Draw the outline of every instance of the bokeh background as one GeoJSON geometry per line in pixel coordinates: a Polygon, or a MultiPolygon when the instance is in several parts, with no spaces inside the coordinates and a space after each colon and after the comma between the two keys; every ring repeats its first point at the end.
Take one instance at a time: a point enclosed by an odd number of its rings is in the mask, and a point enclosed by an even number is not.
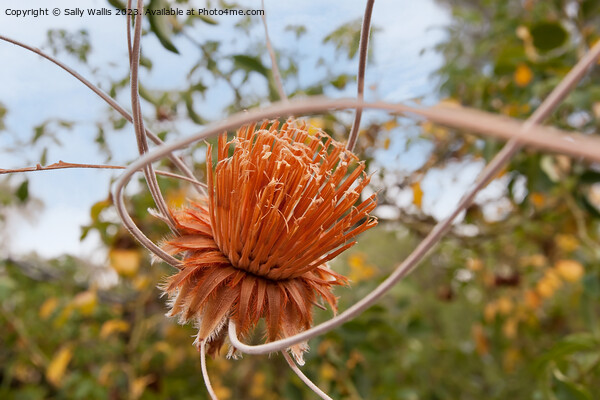
{"type": "MultiPolygon", "coordinates": [[[[311,342],[304,372],[335,399],[595,399],[600,385],[600,246],[600,166],[525,148],[477,198],[440,245],[418,269],[360,317],[311,342]]],[[[165,302],[156,286],[173,271],[162,264],[151,265],[149,255],[121,227],[108,192],[118,173],[106,170],[64,170],[0,175],[0,399],[206,399],[197,350],[192,345],[194,330],[165,317],[165,302]]],[[[443,101],[525,119],[600,35],[600,4],[594,0],[482,0],[379,1],[375,3],[365,98],[428,105],[443,101]]],[[[418,120],[368,110],[364,114],[357,150],[373,175],[370,191],[379,191],[379,225],[333,263],[333,268],[349,276],[353,285],[336,291],[343,310],[374,289],[452,207],[503,143],[418,120]]],[[[260,16],[197,16],[191,17],[155,16],[145,18],[142,45],[141,93],[146,124],[167,141],[199,131],[204,125],[238,111],[278,101],[260,16]]],[[[84,86],[46,60],[8,43],[0,43],[0,168],[16,168],[60,161],[124,166],[137,156],[133,128],[84,86]]],[[[0,7],[0,34],[28,42],[66,62],[125,105],[129,105],[125,18],[116,14],[119,0],[57,0],[50,7],[45,1],[5,2],[0,7]],[[6,9],[61,8],[61,16],[17,18],[5,13],[6,9]],[[88,15],[87,9],[110,9],[111,15],[88,15]],[[65,15],[64,9],[84,9],[83,17],[65,15]]],[[[357,47],[364,2],[306,1],[300,3],[265,1],[267,21],[288,96],[295,97],[322,94],[331,97],[353,97],[356,89],[357,47]]],[[[248,356],[236,361],[221,356],[208,362],[209,373],[220,399],[314,398],[279,356],[248,356]]],[[[563,129],[597,134],[600,123],[600,66],[596,66],[547,122],[563,129]]],[[[157,242],[167,235],[166,227],[147,213],[152,201],[141,179],[128,187],[130,213],[146,233],[157,242]]],[[[259,10],[260,1],[239,1],[150,0],[146,8],[259,10]]],[[[354,118],[352,112],[308,115],[306,120],[343,141],[354,118]]],[[[169,204],[181,206],[194,192],[177,180],[158,178],[169,204]]],[[[181,153],[200,179],[204,178],[205,143],[198,143],[181,153]]],[[[331,312],[317,310],[317,322],[330,318],[331,312]]],[[[158,168],[175,170],[166,160],[158,168]]]]}

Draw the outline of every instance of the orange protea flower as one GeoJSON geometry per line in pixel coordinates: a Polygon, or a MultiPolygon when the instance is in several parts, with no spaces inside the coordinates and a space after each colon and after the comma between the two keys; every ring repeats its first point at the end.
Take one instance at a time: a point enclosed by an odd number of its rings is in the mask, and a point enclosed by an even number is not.
{"type": "MultiPolygon", "coordinates": [[[[183,254],[181,271],[167,280],[164,287],[171,300],[170,316],[179,315],[181,322],[194,321],[199,328],[196,344],[206,339],[209,353],[215,354],[224,342],[226,333],[223,327],[229,318],[234,320],[241,335],[247,334],[261,318],[265,318],[267,339],[274,340],[293,335],[310,327],[312,323],[312,307],[318,295],[335,310],[337,301],[331,291],[333,285],[343,285],[348,281],[345,277],[331,270],[326,263],[354,244],[353,237],[376,225],[377,221],[368,215],[376,206],[375,194],[355,207],[362,190],[369,182],[364,163],[358,163],[348,176],[349,169],[357,160],[356,156],[321,131],[309,132],[304,124],[290,120],[278,129],[278,122],[273,122],[267,131],[267,121],[256,131],[254,125],[241,128],[234,139],[228,142],[224,134],[218,140],[218,161],[213,172],[211,145],[207,151],[208,197],[192,203],[189,207],[171,212],[180,234],[163,243],[162,248],[171,254],[183,254]]],[[[305,344],[294,346],[291,350],[297,360],[301,362],[305,344]]]]}

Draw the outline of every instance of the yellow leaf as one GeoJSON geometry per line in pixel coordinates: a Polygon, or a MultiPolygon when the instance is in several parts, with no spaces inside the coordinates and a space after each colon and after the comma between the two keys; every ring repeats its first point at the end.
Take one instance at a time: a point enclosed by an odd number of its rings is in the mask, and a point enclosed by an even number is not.
{"type": "Polygon", "coordinates": [[[540,307],[542,303],[542,301],[540,297],[535,291],[531,290],[527,290],[525,293],[525,305],[529,308],[534,310],[540,307]]]}
{"type": "Polygon", "coordinates": [[[566,253],[570,253],[579,248],[580,244],[576,237],[572,235],[568,234],[558,234],[555,238],[555,242],[558,248],[566,253]]]}
{"type": "Polygon", "coordinates": [[[184,204],[186,200],[186,196],[187,192],[183,189],[178,189],[180,190],[171,190],[167,192],[165,200],[166,200],[170,208],[181,208],[184,204]]]}
{"type": "Polygon", "coordinates": [[[66,345],[57,351],[47,367],[46,372],[46,377],[49,382],[56,387],[59,387],[66,371],[66,369],[72,357],[72,349],[71,345],[66,345]]]}
{"type": "Polygon", "coordinates": [[[104,339],[108,338],[111,334],[115,333],[126,332],[129,330],[130,326],[128,322],[122,320],[116,319],[112,319],[114,320],[109,320],[103,323],[100,333],[100,338],[104,339]]]}
{"type": "Polygon", "coordinates": [[[46,299],[39,309],[39,317],[43,319],[48,319],[57,307],[59,303],[58,299],[55,297],[51,297],[47,299],[46,299]]]}
{"type": "Polygon", "coordinates": [[[390,143],[391,141],[389,137],[385,138],[383,146],[385,150],[389,149],[390,143]]]}
{"type": "Polygon", "coordinates": [[[151,375],[148,375],[134,379],[130,386],[130,394],[129,398],[134,400],[139,398],[144,392],[146,388],[155,378],[151,375]]]}
{"type": "Polygon", "coordinates": [[[110,263],[112,267],[119,275],[123,276],[130,277],[136,274],[139,268],[141,261],[141,254],[138,250],[132,249],[112,249],[109,254],[110,263]]]}
{"type": "Polygon", "coordinates": [[[483,263],[481,259],[477,258],[469,258],[466,265],[468,269],[475,272],[483,269],[483,263]]]}
{"type": "Polygon", "coordinates": [[[396,120],[390,120],[382,124],[382,126],[386,131],[390,131],[396,127],[398,126],[398,124],[396,120]]]}
{"type": "Polygon", "coordinates": [[[511,299],[507,297],[503,296],[504,297],[500,297],[497,301],[497,306],[498,310],[501,314],[506,315],[510,313],[513,309],[513,303],[511,299]]]}
{"type": "Polygon", "coordinates": [[[492,302],[487,304],[486,305],[484,309],[484,320],[489,323],[491,322],[495,319],[497,312],[497,307],[496,303],[492,302]]]}
{"type": "Polygon", "coordinates": [[[325,356],[328,350],[334,346],[334,344],[331,340],[325,339],[319,345],[317,352],[319,356],[325,356]]]}
{"type": "Polygon", "coordinates": [[[87,316],[91,315],[94,311],[97,304],[97,295],[94,289],[90,289],[90,290],[80,293],[75,296],[71,302],[71,305],[76,309],[78,309],[81,314],[87,316]]]}
{"type": "Polygon", "coordinates": [[[346,367],[350,370],[354,369],[359,363],[363,363],[365,361],[364,357],[358,350],[354,349],[353,349],[350,354],[349,358],[346,362],[346,367]]]}
{"type": "Polygon", "coordinates": [[[479,355],[483,355],[488,354],[489,350],[489,343],[484,331],[483,326],[477,323],[472,326],[471,331],[472,336],[474,341],[476,350],[479,355]]]}
{"type": "Polygon", "coordinates": [[[537,253],[539,254],[528,255],[530,256],[524,256],[520,258],[520,263],[522,267],[532,266],[538,268],[544,267],[547,263],[546,257],[542,254],[537,253]]]}
{"type": "Polygon", "coordinates": [[[545,204],[545,198],[544,194],[535,192],[537,193],[533,193],[530,195],[530,199],[532,203],[536,208],[540,208],[544,206],[545,204]]]}
{"type": "Polygon", "coordinates": [[[308,131],[309,135],[314,135],[325,128],[325,120],[322,118],[310,118],[308,121],[308,131]]]}
{"type": "Polygon", "coordinates": [[[538,283],[536,287],[537,292],[540,296],[544,298],[548,298],[552,296],[557,289],[563,284],[558,274],[554,271],[549,269],[546,272],[544,276],[538,283]]]}
{"type": "Polygon", "coordinates": [[[515,318],[508,318],[504,323],[502,327],[502,329],[504,336],[508,339],[512,339],[516,337],[517,333],[518,324],[518,320],[515,318]]]}
{"type": "Polygon", "coordinates": [[[320,370],[319,375],[323,380],[330,381],[334,379],[337,375],[337,371],[334,366],[333,366],[329,363],[325,362],[321,367],[320,370]]]}
{"type": "Polygon", "coordinates": [[[115,366],[111,363],[107,363],[100,368],[97,379],[99,383],[103,386],[107,386],[111,383],[110,378],[110,376],[115,369],[115,366]]]}
{"type": "Polygon", "coordinates": [[[322,118],[310,118],[308,122],[308,124],[315,128],[322,129],[325,127],[325,120],[322,118]]]}
{"type": "Polygon", "coordinates": [[[575,282],[582,278],[584,274],[584,267],[578,262],[574,260],[559,260],[555,265],[555,269],[560,277],[569,282],[575,282]]]}
{"type": "Polygon", "coordinates": [[[152,282],[152,280],[147,276],[141,275],[137,275],[133,280],[133,285],[136,290],[141,291],[149,286],[152,282]]]}
{"type": "Polygon", "coordinates": [[[252,382],[250,388],[250,396],[253,398],[264,398],[266,391],[266,385],[265,387],[266,380],[266,376],[262,371],[257,371],[252,378],[252,382]]]}
{"type": "Polygon", "coordinates": [[[376,272],[376,268],[366,262],[366,254],[359,252],[357,252],[350,255],[348,259],[348,263],[351,270],[349,274],[350,281],[357,282],[366,280],[374,276],[376,272]]]}
{"type": "Polygon", "coordinates": [[[514,76],[514,80],[516,84],[520,87],[524,87],[528,85],[531,81],[533,77],[533,74],[530,68],[525,64],[520,64],[515,71],[514,76]]]}
{"type": "Polygon", "coordinates": [[[225,386],[224,386],[218,382],[213,385],[213,389],[217,398],[222,400],[226,400],[230,398],[231,398],[232,394],[231,390],[225,386]]]}
{"type": "Polygon", "coordinates": [[[422,190],[419,182],[414,182],[411,186],[413,193],[413,204],[415,204],[420,210],[422,205],[423,192],[422,190]]]}

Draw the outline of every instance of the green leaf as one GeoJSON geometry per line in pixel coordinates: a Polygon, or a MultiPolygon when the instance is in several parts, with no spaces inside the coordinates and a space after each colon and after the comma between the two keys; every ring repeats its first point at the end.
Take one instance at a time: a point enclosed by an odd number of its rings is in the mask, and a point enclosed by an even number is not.
{"type": "Polygon", "coordinates": [[[29,195],[28,186],[29,181],[25,179],[19,186],[15,194],[16,194],[17,198],[23,203],[24,202],[28,199],[29,195]]]}
{"type": "Polygon", "coordinates": [[[303,25],[287,25],[285,29],[285,31],[290,31],[294,33],[296,37],[296,39],[298,39],[306,33],[307,31],[306,27],[303,25]]]}
{"type": "Polygon", "coordinates": [[[345,74],[343,74],[330,81],[330,82],[335,88],[340,89],[344,89],[348,82],[352,77],[352,76],[345,74]]]}
{"type": "Polygon", "coordinates": [[[47,159],[47,155],[48,149],[49,148],[45,147],[42,152],[42,154],[40,158],[40,164],[42,165],[46,165],[47,159]]]}
{"type": "Polygon", "coordinates": [[[530,30],[530,32],[533,38],[533,43],[536,48],[541,51],[550,51],[563,45],[566,41],[568,37],[567,31],[557,22],[543,22],[533,26],[530,30]]]}
{"type": "Polygon", "coordinates": [[[233,56],[234,63],[236,68],[244,70],[248,72],[257,72],[267,78],[268,78],[268,69],[264,66],[259,58],[242,54],[238,54],[233,56]]]}
{"type": "Polygon", "coordinates": [[[588,390],[581,385],[571,381],[558,369],[554,369],[553,374],[553,383],[554,391],[553,389],[554,394],[558,400],[593,400],[592,396],[588,390]]]}
{"type": "Polygon", "coordinates": [[[93,205],[90,210],[90,215],[93,222],[94,223],[98,221],[99,216],[101,212],[112,204],[111,201],[107,200],[103,200],[103,201],[98,202],[93,205]]]}
{"type": "Polygon", "coordinates": [[[591,333],[583,333],[579,334],[573,334],[556,343],[552,348],[535,361],[535,368],[539,370],[539,369],[543,368],[553,361],[556,361],[574,353],[590,351],[596,350],[600,343],[591,333]]]}
{"type": "Polygon", "coordinates": [[[194,110],[193,103],[193,99],[192,95],[188,92],[183,95],[183,97],[185,102],[188,115],[196,124],[203,125],[207,123],[207,121],[203,118],[194,110]]]}
{"type": "Polygon", "coordinates": [[[583,173],[580,177],[580,182],[586,184],[592,184],[600,182],[600,172],[592,170],[588,170],[583,173]]]}
{"type": "Polygon", "coordinates": [[[591,274],[586,274],[582,280],[583,288],[585,294],[591,298],[596,300],[600,299],[600,276],[595,273],[589,273],[591,274]]]}
{"type": "Polygon", "coordinates": [[[217,25],[218,23],[216,20],[208,16],[204,15],[198,15],[199,18],[204,22],[211,25],[217,25]]]}
{"type": "Polygon", "coordinates": [[[44,123],[40,125],[34,127],[34,136],[32,140],[32,143],[36,143],[45,133],[46,128],[46,124],[44,123]]]}
{"type": "MultiPolygon", "coordinates": [[[[150,11],[146,16],[148,17],[151,31],[155,34],[164,48],[179,55],[178,50],[172,42],[170,38],[173,32],[168,23],[168,18],[169,16],[152,14],[150,11]]],[[[149,7],[150,10],[159,10],[163,8],[167,8],[170,6],[163,0],[151,0],[149,7]]]]}

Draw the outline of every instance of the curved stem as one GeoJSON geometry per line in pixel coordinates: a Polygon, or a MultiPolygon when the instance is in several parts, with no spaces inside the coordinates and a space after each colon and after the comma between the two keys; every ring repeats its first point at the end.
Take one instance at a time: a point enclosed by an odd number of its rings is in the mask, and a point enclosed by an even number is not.
{"type": "Polygon", "coordinates": [[[283,356],[292,370],[311,390],[321,398],[325,400],[331,400],[333,399],[329,396],[311,381],[300,369],[292,359],[288,353],[285,350],[281,352],[283,356]]]}
{"type": "Polygon", "coordinates": [[[202,373],[204,380],[206,388],[212,400],[218,400],[218,398],[212,387],[206,366],[206,342],[204,339],[200,344],[201,366],[202,373]]]}
{"type": "Polygon", "coordinates": [[[332,319],[294,336],[258,346],[250,346],[243,344],[237,339],[235,324],[230,319],[229,328],[229,337],[231,342],[237,349],[250,354],[262,354],[281,350],[324,333],[355,317],[375,302],[401,279],[412,271],[426,255],[429,251],[434,248],[459,214],[471,204],[477,194],[498,172],[510,158],[520,147],[519,138],[523,136],[536,124],[546,118],[584,74],[589,66],[600,56],[600,43],[598,43],[570,72],[545,100],[542,104],[522,126],[515,137],[511,139],[486,167],[479,176],[473,188],[463,197],[454,211],[449,217],[437,224],[429,234],[421,241],[417,247],[397,268],[389,277],[370,293],[347,310],[332,319]]]}
{"type": "MultiPolygon", "coordinates": [[[[594,161],[600,161],[600,139],[590,136],[577,133],[568,133],[540,126],[531,126],[523,137],[519,135],[524,123],[518,121],[488,113],[461,108],[436,107],[428,108],[416,108],[399,104],[392,104],[384,102],[364,103],[351,99],[330,100],[321,98],[313,98],[309,100],[296,101],[284,104],[280,103],[262,109],[238,113],[222,122],[210,124],[206,129],[194,135],[161,146],[146,154],[131,164],[115,183],[113,194],[117,211],[126,227],[136,239],[159,257],[176,268],[180,268],[178,260],[162,251],[135,225],[124,204],[123,190],[136,171],[143,168],[146,163],[155,161],[179,149],[198,141],[215,136],[224,131],[230,130],[258,120],[297,114],[304,114],[320,111],[362,107],[421,115],[434,122],[453,127],[477,131],[501,138],[509,138],[518,137],[518,142],[594,161]]],[[[429,237],[428,242],[422,243],[427,249],[420,248],[419,253],[415,253],[397,268],[408,268],[407,265],[418,261],[439,238],[437,233],[435,237],[429,237]]],[[[311,333],[316,327],[300,334],[302,338],[288,343],[281,348],[289,347],[295,343],[312,338],[311,333]]],[[[402,278],[407,272],[403,272],[388,278],[393,280],[402,278]]],[[[349,315],[342,313],[335,318],[352,318],[354,314],[349,315]]],[[[449,221],[442,221],[435,227],[438,229],[449,221]]],[[[279,347],[265,352],[280,351],[279,347]]],[[[455,215],[461,212],[459,207],[455,215]]],[[[390,287],[383,287],[384,292],[390,287]]],[[[366,302],[377,300],[367,299],[366,302]]],[[[360,302],[355,307],[361,307],[360,302]]],[[[436,232],[435,228],[430,235],[436,232]]]]}
{"type": "MultiPolygon", "coordinates": [[[[374,4],[374,0],[368,0],[364,14],[359,46],[359,64],[357,78],[357,99],[361,102],[364,98],[364,80],[368,55],[368,47],[372,12],[374,4]]],[[[363,108],[357,107],[355,114],[355,118],[352,126],[347,145],[348,150],[353,151],[358,137],[358,132],[361,120],[363,108]]]]}
{"type": "MultiPolygon", "coordinates": [[[[132,116],[120,105],[113,99],[81,75],[60,61],[38,49],[13,39],[0,35],[0,40],[2,40],[30,51],[37,54],[53,63],[71,75],[90,89],[129,122],[133,122],[132,116]]],[[[173,154],[169,154],[168,157],[180,171],[192,180],[196,180],[192,171],[185,165],[181,159],[173,154]]],[[[155,144],[160,145],[164,143],[159,137],[149,130],[145,129],[146,134],[155,144]]],[[[194,185],[195,189],[202,195],[206,195],[206,189],[202,186],[194,185]]]]}
{"type": "MultiPolygon", "coordinates": [[[[130,24],[127,25],[127,32],[128,46],[130,49],[130,81],[133,122],[140,156],[149,151],[144,125],[139,95],[139,86],[138,75],[140,55],[141,37],[141,26],[143,11],[143,0],[137,0],[133,42],[133,46],[130,48],[130,24]]],[[[145,165],[144,170],[147,185],[154,201],[159,211],[172,232],[177,233],[176,225],[161,192],[153,166],[150,163],[145,165]]]]}
{"type": "MultiPolygon", "coordinates": [[[[272,66],[272,72],[274,81],[279,94],[280,100],[286,102],[288,99],[283,87],[282,81],[276,58],[275,52],[272,46],[268,31],[267,23],[265,13],[263,11],[262,17],[263,24],[265,32],[265,36],[266,44],[270,57],[272,66]]],[[[265,9],[264,4],[264,0],[261,0],[262,11],[266,10],[265,9]]]]}
{"type": "MultiPolygon", "coordinates": [[[[332,319],[294,336],[259,346],[248,346],[237,341],[240,350],[250,353],[260,354],[278,351],[317,336],[332,329],[357,315],[376,301],[396,283],[414,269],[425,256],[438,242],[457,216],[470,204],[478,190],[484,187],[522,143],[534,144],[538,147],[557,151],[598,161],[600,157],[600,139],[580,134],[568,134],[555,129],[546,128],[533,123],[546,117],[552,109],[600,55],[600,41],[574,68],[540,106],[541,111],[536,111],[529,120],[525,123],[483,112],[460,108],[436,107],[422,109],[403,105],[383,102],[369,103],[348,99],[329,100],[325,99],[313,99],[284,104],[279,103],[263,109],[239,113],[220,123],[213,123],[197,134],[163,145],[132,163],[115,184],[114,193],[116,208],[125,225],[135,237],[147,247],[157,248],[133,222],[124,205],[123,192],[124,188],[136,170],[178,149],[195,142],[261,119],[279,117],[283,115],[305,114],[318,111],[363,107],[399,112],[412,113],[423,116],[432,121],[454,127],[491,134],[511,140],[481,174],[473,189],[464,197],[450,217],[438,223],[430,233],[396,269],[393,273],[372,292],[347,310],[332,319]]],[[[235,341],[235,325],[229,324],[230,340],[235,341]]],[[[158,249],[161,259],[175,259],[158,249]]]]}

